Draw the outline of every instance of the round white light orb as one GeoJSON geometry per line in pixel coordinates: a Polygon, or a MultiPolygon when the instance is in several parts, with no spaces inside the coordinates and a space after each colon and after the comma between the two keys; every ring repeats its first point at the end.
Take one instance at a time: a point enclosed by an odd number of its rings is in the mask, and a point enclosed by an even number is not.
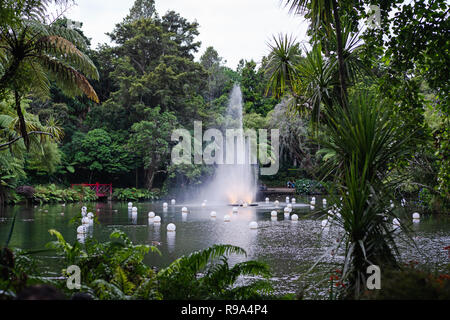
{"type": "Polygon", "coordinates": [[[154,223],[160,223],[161,221],[161,217],[159,216],[155,216],[154,219],[154,223]]]}
{"type": "Polygon", "coordinates": [[[274,202],[275,206],[278,206],[279,205],[279,201],[277,200],[274,202]]]}
{"type": "Polygon", "coordinates": [[[128,202],[128,207],[131,208],[133,204],[131,203],[133,202],[128,202]]]}
{"type": "Polygon", "coordinates": [[[170,222],[167,226],[167,231],[169,232],[173,232],[177,229],[176,228],[175,224],[171,223],[170,222]]]}
{"type": "Polygon", "coordinates": [[[291,201],[294,205],[296,203],[296,199],[294,198],[292,198],[291,201]]]}
{"type": "Polygon", "coordinates": [[[188,212],[188,211],[187,207],[182,207],[182,212],[188,212]]]}
{"type": "Polygon", "coordinates": [[[290,199],[289,197],[286,197],[286,203],[289,203],[290,199]]]}
{"type": "Polygon", "coordinates": [[[315,206],[314,205],[310,205],[310,209],[313,210],[314,210],[315,206]]]}
{"type": "Polygon", "coordinates": [[[217,215],[218,214],[214,211],[211,211],[210,216],[211,217],[216,217],[217,215]]]}
{"type": "Polygon", "coordinates": [[[269,203],[269,198],[267,196],[265,199],[266,204],[267,203],[269,203]]]}
{"type": "Polygon", "coordinates": [[[326,198],[323,199],[323,204],[326,204],[327,202],[326,198]]]}
{"type": "Polygon", "coordinates": [[[234,213],[238,213],[238,207],[233,207],[232,212],[234,213]]]}
{"type": "Polygon", "coordinates": [[[414,218],[412,219],[420,219],[420,214],[418,212],[414,212],[416,213],[413,213],[412,217],[414,218]]]}
{"type": "Polygon", "coordinates": [[[148,213],[148,218],[154,218],[155,217],[155,213],[152,211],[148,213]]]}
{"type": "Polygon", "coordinates": [[[313,195],[312,200],[313,201],[315,202],[316,199],[313,195]]]}
{"type": "Polygon", "coordinates": [[[207,206],[206,205],[206,203],[204,202],[200,205],[203,207],[207,206]]]}
{"type": "Polygon", "coordinates": [[[231,219],[229,215],[225,215],[224,217],[224,221],[227,222],[229,222],[231,219]]]}
{"type": "Polygon", "coordinates": [[[290,208],[289,207],[285,207],[284,210],[285,214],[287,212],[290,212],[290,208]]]}
{"type": "Polygon", "coordinates": [[[252,229],[257,229],[258,227],[258,225],[256,221],[253,221],[249,223],[249,228],[252,229]]]}
{"type": "Polygon", "coordinates": [[[77,233],[80,234],[85,234],[87,232],[87,228],[84,226],[81,226],[77,227],[77,233]]]}
{"type": "Polygon", "coordinates": [[[292,204],[290,203],[288,203],[287,206],[287,208],[292,208],[292,204]]]}
{"type": "Polygon", "coordinates": [[[271,215],[272,217],[276,217],[277,216],[277,212],[275,211],[271,211],[271,215]]]}
{"type": "Polygon", "coordinates": [[[291,216],[291,220],[296,221],[298,221],[298,215],[294,214],[291,216]]]}
{"type": "Polygon", "coordinates": [[[165,201],[163,204],[163,208],[167,208],[168,206],[168,205],[165,201]]]}
{"type": "Polygon", "coordinates": [[[137,207],[132,207],[132,212],[137,212],[137,207]]]}

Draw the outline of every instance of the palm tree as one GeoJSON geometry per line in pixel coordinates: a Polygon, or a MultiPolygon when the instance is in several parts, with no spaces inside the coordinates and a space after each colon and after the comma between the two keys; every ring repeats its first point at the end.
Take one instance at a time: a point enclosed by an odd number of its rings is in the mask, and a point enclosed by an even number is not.
{"type": "Polygon", "coordinates": [[[311,19],[312,29],[316,31],[323,25],[330,34],[333,25],[335,29],[337,44],[337,52],[339,72],[341,104],[345,106],[347,98],[347,85],[345,79],[345,70],[344,47],[342,39],[342,31],[339,10],[337,0],[286,0],[286,6],[290,6],[290,12],[297,14],[304,14],[311,19]]]}
{"type": "Polygon", "coordinates": [[[325,161],[325,175],[332,175],[342,198],[331,201],[339,204],[341,217],[333,214],[328,215],[346,232],[342,242],[345,249],[345,256],[343,268],[343,278],[349,282],[346,294],[357,299],[366,287],[366,270],[369,265],[381,265],[386,269],[397,266],[398,251],[393,236],[392,219],[397,218],[398,213],[392,210],[389,200],[394,198],[391,191],[402,182],[393,179],[391,167],[413,154],[412,143],[415,133],[407,132],[397,125],[397,120],[388,107],[372,95],[365,93],[358,93],[350,97],[346,108],[338,104],[326,109],[328,124],[324,127],[325,133],[321,143],[325,161]]]}
{"type": "Polygon", "coordinates": [[[13,92],[15,103],[15,109],[19,119],[19,129],[28,150],[30,144],[20,100],[27,94],[32,92],[43,98],[49,97],[50,81],[54,81],[68,96],[75,96],[85,94],[88,98],[98,103],[99,99],[86,77],[93,79],[98,79],[98,71],[88,56],[76,47],[86,48],[85,41],[77,31],[54,24],[48,24],[35,18],[24,17],[19,23],[12,26],[0,26],[0,93],[13,92]]]}

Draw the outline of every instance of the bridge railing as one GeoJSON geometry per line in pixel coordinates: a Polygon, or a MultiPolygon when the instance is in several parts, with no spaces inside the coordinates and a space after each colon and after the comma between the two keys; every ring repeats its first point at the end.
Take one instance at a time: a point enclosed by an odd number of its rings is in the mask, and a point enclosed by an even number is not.
{"type": "Polygon", "coordinates": [[[108,184],[101,184],[97,182],[98,183],[92,184],[88,184],[84,183],[80,184],[72,184],[71,186],[73,189],[73,186],[79,186],[88,187],[92,190],[96,192],[96,195],[100,197],[105,196],[112,195],[112,183],[108,184]]]}

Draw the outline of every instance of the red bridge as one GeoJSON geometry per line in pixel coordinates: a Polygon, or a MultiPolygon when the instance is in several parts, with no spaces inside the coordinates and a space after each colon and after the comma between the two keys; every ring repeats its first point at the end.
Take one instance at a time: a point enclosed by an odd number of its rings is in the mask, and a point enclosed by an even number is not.
{"type": "Polygon", "coordinates": [[[107,197],[111,195],[112,195],[112,183],[108,184],[99,184],[98,182],[94,184],[84,184],[86,183],[80,184],[72,184],[71,187],[79,185],[78,186],[88,187],[92,190],[95,191],[97,196],[100,197],[107,197]]]}

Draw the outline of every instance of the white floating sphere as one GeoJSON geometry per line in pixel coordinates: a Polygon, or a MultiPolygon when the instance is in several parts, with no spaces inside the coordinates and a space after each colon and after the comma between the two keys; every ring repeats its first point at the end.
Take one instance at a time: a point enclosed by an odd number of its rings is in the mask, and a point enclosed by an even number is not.
{"type": "Polygon", "coordinates": [[[294,198],[292,198],[291,201],[294,205],[296,203],[296,199],[294,198]]]}
{"type": "Polygon", "coordinates": [[[137,212],[137,207],[132,207],[132,212],[137,212]]]}
{"type": "Polygon", "coordinates": [[[148,213],[148,218],[154,218],[155,217],[155,213],[152,211],[148,213]]]}
{"type": "Polygon", "coordinates": [[[326,198],[323,199],[323,204],[326,204],[327,202],[326,198]]]}
{"type": "Polygon", "coordinates": [[[168,205],[165,201],[163,204],[163,208],[167,208],[168,206],[168,205]]]}
{"type": "MultiPolygon", "coordinates": [[[[290,212],[290,208],[289,207],[285,207],[284,210],[285,213],[289,213],[290,212]]],[[[274,212],[274,211],[273,210],[273,212],[274,212]]]]}
{"type": "Polygon", "coordinates": [[[238,207],[233,207],[232,212],[234,213],[238,213],[238,207]]]}
{"type": "Polygon", "coordinates": [[[327,227],[329,223],[328,219],[325,219],[321,221],[321,226],[323,227],[327,227]]]}
{"type": "Polygon", "coordinates": [[[182,210],[182,212],[188,212],[188,211],[187,207],[183,207],[182,210]]]}
{"type": "Polygon", "coordinates": [[[314,205],[310,205],[310,209],[313,210],[314,210],[315,206],[314,205]]]}
{"type": "Polygon", "coordinates": [[[154,219],[154,223],[160,223],[161,221],[161,217],[159,216],[155,216],[154,219]]]}
{"type": "Polygon", "coordinates": [[[292,208],[292,204],[288,203],[287,206],[287,208],[292,208]]]}
{"type": "Polygon", "coordinates": [[[172,199],[171,202],[172,205],[175,205],[176,204],[176,200],[174,199],[172,199]]]}
{"type": "Polygon", "coordinates": [[[279,205],[279,201],[277,200],[274,202],[275,206],[278,206],[279,205]]]}
{"type": "Polygon", "coordinates": [[[258,227],[258,225],[256,221],[253,221],[249,223],[249,228],[252,229],[257,229],[258,227]]]}
{"type": "Polygon", "coordinates": [[[87,232],[87,228],[84,226],[79,226],[77,229],[77,233],[80,234],[85,234],[87,232]]]}
{"type": "Polygon", "coordinates": [[[312,200],[313,201],[315,202],[316,199],[313,195],[312,200]]]}
{"type": "Polygon", "coordinates": [[[215,211],[211,211],[210,216],[211,217],[216,217],[217,215],[215,211]]]}
{"type": "Polygon", "coordinates": [[[206,203],[204,202],[200,205],[203,207],[207,206],[206,205],[206,203]]]}
{"type": "Polygon", "coordinates": [[[313,205],[317,204],[316,203],[315,200],[311,200],[310,204],[313,205]]]}
{"type": "Polygon", "coordinates": [[[277,216],[277,212],[275,211],[271,211],[271,215],[272,217],[276,217],[277,216]]]}
{"type": "Polygon", "coordinates": [[[128,202],[128,207],[131,208],[133,204],[131,203],[133,202],[128,202]]]}
{"type": "Polygon", "coordinates": [[[290,202],[290,198],[288,197],[286,197],[286,203],[289,203],[290,202]]]}
{"type": "Polygon", "coordinates": [[[393,221],[393,225],[396,226],[400,226],[400,220],[396,218],[394,218],[393,221]]]}
{"type": "Polygon", "coordinates": [[[414,219],[420,219],[420,214],[416,212],[415,213],[414,212],[412,216],[413,218],[414,219]]]}
{"type": "Polygon", "coordinates": [[[293,214],[291,217],[291,220],[296,221],[298,220],[298,215],[297,214],[293,214]]]}
{"type": "Polygon", "coordinates": [[[224,217],[224,221],[227,222],[229,222],[231,219],[229,215],[225,215],[224,217]]]}
{"type": "Polygon", "coordinates": [[[172,232],[173,232],[177,229],[176,228],[175,224],[171,223],[170,222],[167,226],[167,231],[172,232]]]}
{"type": "Polygon", "coordinates": [[[267,196],[265,199],[266,204],[267,203],[269,203],[269,198],[267,196]]]}

